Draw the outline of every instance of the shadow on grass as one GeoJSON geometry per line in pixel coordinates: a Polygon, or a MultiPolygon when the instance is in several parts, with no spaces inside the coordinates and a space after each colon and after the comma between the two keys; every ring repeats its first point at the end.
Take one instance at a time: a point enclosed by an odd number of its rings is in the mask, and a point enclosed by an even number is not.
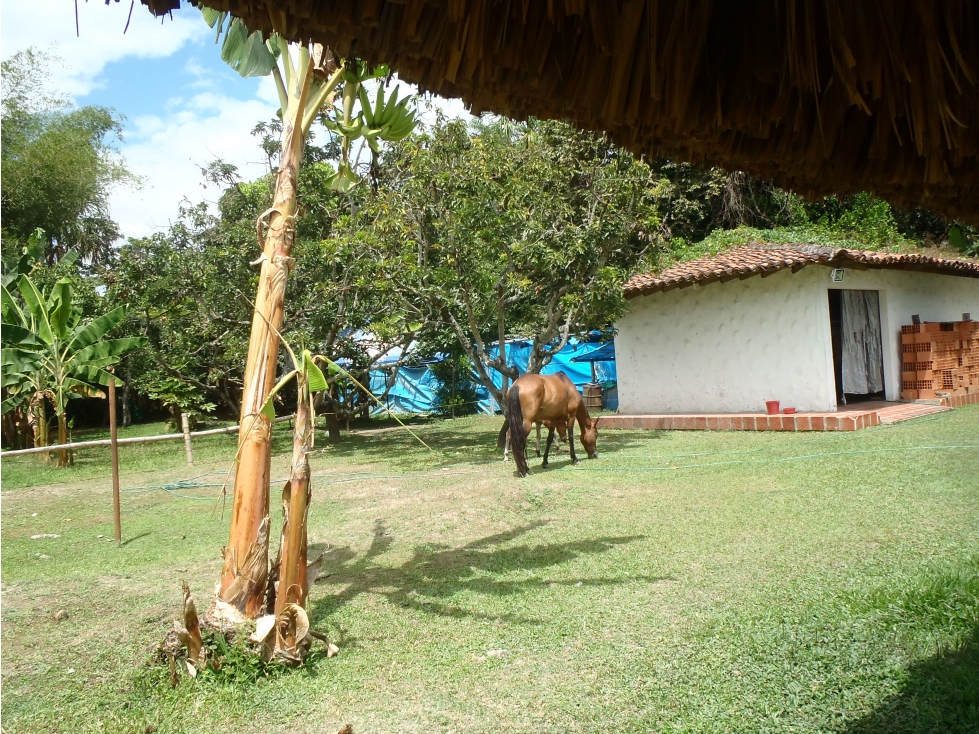
{"type": "Polygon", "coordinates": [[[972,629],[971,634],[958,648],[939,652],[934,656],[911,666],[908,671],[906,683],[900,693],[884,702],[875,710],[847,727],[844,734],[973,734],[979,731],[979,625],[972,629]]]}
{"type": "MultiPolygon", "coordinates": [[[[541,521],[483,538],[458,548],[430,545],[415,548],[413,557],[396,567],[379,565],[374,561],[389,549],[394,540],[380,519],[375,524],[373,542],[360,558],[348,547],[327,550],[323,566],[328,575],[324,582],[342,589],[338,593],[321,598],[313,604],[312,622],[323,621],[341,607],[363,594],[379,595],[396,605],[446,617],[497,620],[523,624],[541,624],[542,620],[511,614],[486,614],[452,604],[445,600],[461,590],[502,597],[548,586],[604,586],[640,581],[651,583],[667,579],[663,577],[645,577],[599,578],[552,582],[542,579],[511,581],[499,579],[499,575],[518,570],[544,569],[566,563],[582,555],[605,552],[616,546],[639,540],[644,536],[603,537],[563,543],[506,547],[501,546],[545,524],[541,521]]],[[[322,549],[310,547],[310,558],[322,549]]]]}
{"type": "Polygon", "coordinates": [[[121,547],[127,546],[132,543],[145,537],[152,535],[152,532],[147,531],[128,538],[123,539],[120,544],[121,547]]]}

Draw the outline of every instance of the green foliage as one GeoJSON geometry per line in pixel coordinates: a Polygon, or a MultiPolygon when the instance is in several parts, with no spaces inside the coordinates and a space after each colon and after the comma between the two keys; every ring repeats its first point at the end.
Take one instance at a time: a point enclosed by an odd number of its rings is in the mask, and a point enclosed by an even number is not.
{"type": "Polygon", "coordinates": [[[741,172],[729,173],[718,168],[701,168],[689,164],[660,159],[653,162],[652,169],[655,176],[653,194],[660,217],[659,234],[666,243],[678,240],[698,242],[717,229],[727,229],[744,226],[767,228],[787,225],[797,217],[803,206],[798,198],[772,185],[741,172]]]}
{"type": "Polygon", "coordinates": [[[952,227],[948,233],[948,243],[962,254],[973,257],[979,257],[979,237],[976,232],[975,228],[968,229],[964,227],[952,227]]]}
{"type": "Polygon", "coordinates": [[[105,368],[117,363],[124,354],[143,345],[145,339],[138,337],[107,339],[107,335],[125,318],[126,306],[120,306],[91,320],[82,321],[83,312],[74,305],[70,278],[60,278],[49,291],[41,291],[26,274],[18,279],[19,299],[7,287],[3,288],[2,360],[3,384],[7,396],[3,403],[3,413],[28,403],[31,407],[49,399],[54,405],[60,424],[64,424],[67,400],[76,397],[104,396],[96,386],[106,384],[111,376],[105,368]]]}
{"type": "Polygon", "coordinates": [[[470,359],[483,385],[496,392],[487,369],[504,367],[488,356],[484,344],[497,340],[501,315],[506,333],[528,336],[533,340],[530,371],[539,371],[572,335],[593,329],[609,331],[625,305],[620,285],[651,242],[658,220],[650,193],[651,170],[598,135],[582,132],[563,122],[533,120],[525,124],[486,119],[467,127],[464,122],[439,120],[428,132],[405,140],[386,155],[376,191],[361,195],[356,215],[339,221],[329,242],[331,247],[355,246],[375,262],[375,282],[388,303],[420,323],[419,337],[429,344],[452,342],[470,359]]]}
{"type": "Polygon", "coordinates": [[[819,228],[829,233],[833,233],[854,243],[845,246],[879,250],[903,244],[903,238],[899,230],[890,205],[882,199],[875,199],[865,192],[854,196],[842,198],[830,197],[805,206],[806,218],[819,228]]]}
{"type": "Polygon", "coordinates": [[[250,32],[240,18],[232,17],[226,12],[217,11],[207,7],[201,7],[202,16],[207,24],[216,31],[215,43],[221,42],[221,59],[244,78],[268,76],[276,65],[276,61],[279,54],[278,37],[274,34],[266,41],[260,31],[250,32]]]}
{"type": "Polygon", "coordinates": [[[385,96],[385,83],[378,83],[374,100],[370,98],[364,86],[366,82],[389,76],[391,70],[385,65],[371,67],[358,59],[334,60],[330,51],[318,45],[290,45],[280,36],[273,33],[266,40],[260,31],[250,32],[240,19],[231,17],[227,12],[201,7],[203,18],[216,33],[215,43],[221,43],[221,58],[244,78],[272,75],[280,99],[279,120],[284,119],[288,110],[293,111],[304,136],[308,134],[314,120],[319,119],[329,131],[336,134],[342,141],[336,167],[327,172],[325,182],[330,190],[348,192],[361,181],[356,169],[358,161],[350,161],[351,144],[361,138],[369,147],[374,166],[381,151],[381,142],[396,142],[408,136],[416,128],[415,111],[409,108],[411,97],[398,100],[398,86],[390,96],[385,96]],[[307,93],[301,95],[303,109],[295,108],[300,102],[297,91],[311,66],[313,70],[307,93]],[[333,109],[334,91],[339,88],[342,105],[333,109]]]}
{"type": "Polygon", "coordinates": [[[109,192],[117,185],[136,182],[111,144],[121,133],[121,119],[110,109],[99,107],[70,108],[64,99],[47,95],[43,89],[48,61],[31,49],[16,54],[2,64],[3,81],[2,175],[2,204],[0,212],[3,224],[5,251],[10,247],[9,241],[24,244],[39,227],[46,235],[44,258],[51,263],[74,247],[86,261],[103,262],[109,258],[111,245],[121,234],[109,215],[109,192]]]}
{"type": "Polygon", "coordinates": [[[433,407],[436,414],[445,417],[458,417],[475,414],[479,411],[478,396],[479,385],[473,380],[473,364],[464,354],[428,365],[437,383],[434,393],[433,407]]]}
{"type": "Polygon", "coordinates": [[[214,403],[208,402],[201,396],[200,392],[186,382],[163,372],[151,369],[140,376],[137,389],[150,400],[159,401],[171,411],[171,422],[175,428],[179,426],[178,417],[180,413],[191,415],[198,415],[210,413],[216,407],[214,403]]]}
{"type": "Polygon", "coordinates": [[[249,227],[224,227],[201,206],[183,209],[180,219],[166,232],[147,238],[131,239],[119,250],[117,267],[105,274],[108,302],[127,304],[129,316],[124,328],[128,334],[147,337],[145,346],[127,358],[138,389],[169,406],[172,412],[207,412],[211,406],[221,402],[232,415],[239,410],[233,396],[244,370],[251,305],[247,293],[253,292],[258,273],[247,263],[257,255],[253,215],[249,227]]]}
{"type": "Polygon", "coordinates": [[[743,245],[753,241],[777,244],[812,244],[860,249],[908,251],[920,247],[951,247],[955,254],[976,255],[979,251],[976,229],[951,223],[923,210],[900,211],[866,193],[807,202],[792,194],[741,172],[727,173],[719,169],[704,169],[660,159],[653,164],[655,175],[654,194],[661,217],[657,246],[650,249],[636,268],[636,272],[661,270],[676,262],[713,255],[731,246],[743,245]]]}

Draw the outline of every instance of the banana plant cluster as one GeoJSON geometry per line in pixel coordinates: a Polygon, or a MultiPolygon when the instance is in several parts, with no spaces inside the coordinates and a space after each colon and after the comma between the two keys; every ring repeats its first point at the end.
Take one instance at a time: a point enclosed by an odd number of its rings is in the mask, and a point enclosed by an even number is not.
{"type": "Polygon", "coordinates": [[[335,119],[325,115],[322,122],[329,130],[343,137],[342,155],[336,172],[329,183],[334,190],[347,191],[360,181],[351,165],[349,156],[352,143],[362,138],[369,147],[374,161],[381,151],[380,141],[397,142],[411,134],[417,123],[414,109],[409,109],[410,97],[399,98],[400,85],[396,86],[391,95],[386,95],[383,83],[379,82],[373,102],[364,86],[364,82],[385,77],[389,74],[388,66],[382,65],[370,70],[361,62],[351,62],[349,68],[344,68],[341,110],[335,119]],[[360,109],[354,115],[354,105],[359,101],[360,109]]]}
{"type": "MultiPolygon", "coordinates": [[[[83,322],[81,312],[73,307],[71,281],[67,278],[59,279],[49,293],[42,292],[26,274],[17,280],[23,307],[5,285],[2,289],[3,335],[2,364],[3,385],[9,397],[2,402],[2,413],[26,405],[38,414],[35,419],[46,424],[45,405],[48,400],[53,403],[58,421],[59,443],[65,444],[67,435],[66,401],[74,397],[105,397],[98,386],[107,384],[111,375],[105,368],[118,362],[122,355],[147,343],[144,337],[105,339],[108,333],[126,317],[126,307],[121,306],[95,319],[83,322]]],[[[67,466],[67,451],[59,452],[59,466],[67,466]]]]}
{"type": "MultiPolygon", "coordinates": [[[[351,143],[362,138],[376,157],[382,141],[398,141],[410,133],[415,124],[414,113],[408,110],[408,100],[384,96],[383,83],[372,104],[363,89],[363,82],[388,75],[387,67],[368,68],[360,61],[335,59],[330,50],[316,43],[290,44],[277,32],[266,38],[248,31],[241,21],[203,7],[203,19],[215,30],[223,60],[243,76],[272,75],[278,93],[282,123],[281,147],[272,205],[255,223],[263,254],[252,263],[261,267],[242,391],[241,416],[230,533],[215,608],[227,603],[243,616],[255,619],[273,613],[279,620],[275,649],[286,650],[287,657],[301,659],[305,633],[298,634],[303,616],[286,612],[304,607],[315,564],[307,563],[306,519],[310,498],[308,453],[312,447],[314,428],[313,394],[327,387],[327,380],[307,349],[298,357],[289,349],[294,367],[283,380],[275,381],[285,308],[286,283],[296,262],[293,252],[296,230],[298,178],[311,125],[318,118],[343,139],[341,156],[329,179],[330,188],[344,193],[360,180],[350,160],[351,143]],[[284,520],[278,560],[269,565],[269,526],[272,399],[291,378],[298,381],[292,474],[281,495],[284,520]],[[343,105],[334,106],[339,94],[343,105]]],[[[284,13],[269,5],[272,29],[282,29],[287,22],[284,13]]]]}
{"type": "Polygon", "coordinates": [[[302,115],[302,134],[305,139],[314,120],[318,117],[329,131],[342,137],[342,155],[328,183],[332,189],[343,192],[350,190],[360,180],[350,159],[351,145],[362,138],[374,156],[380,155],[380,142],[397,142],[410,135],[417,125],[414,110],[410,109],[411,97],[399,98],[400,85],[388,96],[381,80],[389,76],[390,70],[385,64],[370,68],[359,60],[334,60],[329,51],[315,44],[298,48],[299,66],[295,67],[288,42],[276,33],[265,40],[260,32],[249,32],[241,20],[206,7],[201,9],[205,20],[216,32],[215,42],[221,42],[221,58],[244,78],[273,75],[280,102],[278,116],[283,120],[289,106],[298,102],[291,93],[297,79],[303,76],[306,64],[311,63],[314,75],[302,115]],[[364,85],[369,80],[380,80],[372,101],[364,85]],[[342,85],[340,109],[332,109],[333,94],[342,85]],[[358,101],[361,109],[354,110],[358,101]]]}

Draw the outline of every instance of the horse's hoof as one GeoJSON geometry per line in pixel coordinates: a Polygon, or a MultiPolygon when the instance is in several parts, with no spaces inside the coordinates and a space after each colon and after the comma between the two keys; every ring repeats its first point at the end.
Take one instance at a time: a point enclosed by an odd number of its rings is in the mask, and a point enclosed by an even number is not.
{"type": "Polygon", "coordinates": [[[598,457],[598,453],[596,452],[594,452],[590,454],[588,458],[591,459],[597,459],[598,457]]]}
{"type": "Polygon", "coordinates": [[[544,461],[546,462],[542,462],[541,466],[542,468],[546,468],[548,466],[548,462],[544,461]]]}
{"type": "Polygon", "coordinates": [[[581,464],[580,460],[576,459],[571,463],[575,466],[577,466],[581,464]]]}

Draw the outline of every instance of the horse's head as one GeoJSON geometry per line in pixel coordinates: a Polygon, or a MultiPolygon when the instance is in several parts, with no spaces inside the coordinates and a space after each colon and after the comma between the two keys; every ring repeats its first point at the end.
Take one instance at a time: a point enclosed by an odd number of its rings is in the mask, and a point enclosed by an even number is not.
{"type": "Polygon", "coordinates": [[[597,450],[598,420],[589,418],[587,424],[582,428],[580,438],[582,444],[587,454],[589,459],[594,459],[598,458],[597,450]]]}

